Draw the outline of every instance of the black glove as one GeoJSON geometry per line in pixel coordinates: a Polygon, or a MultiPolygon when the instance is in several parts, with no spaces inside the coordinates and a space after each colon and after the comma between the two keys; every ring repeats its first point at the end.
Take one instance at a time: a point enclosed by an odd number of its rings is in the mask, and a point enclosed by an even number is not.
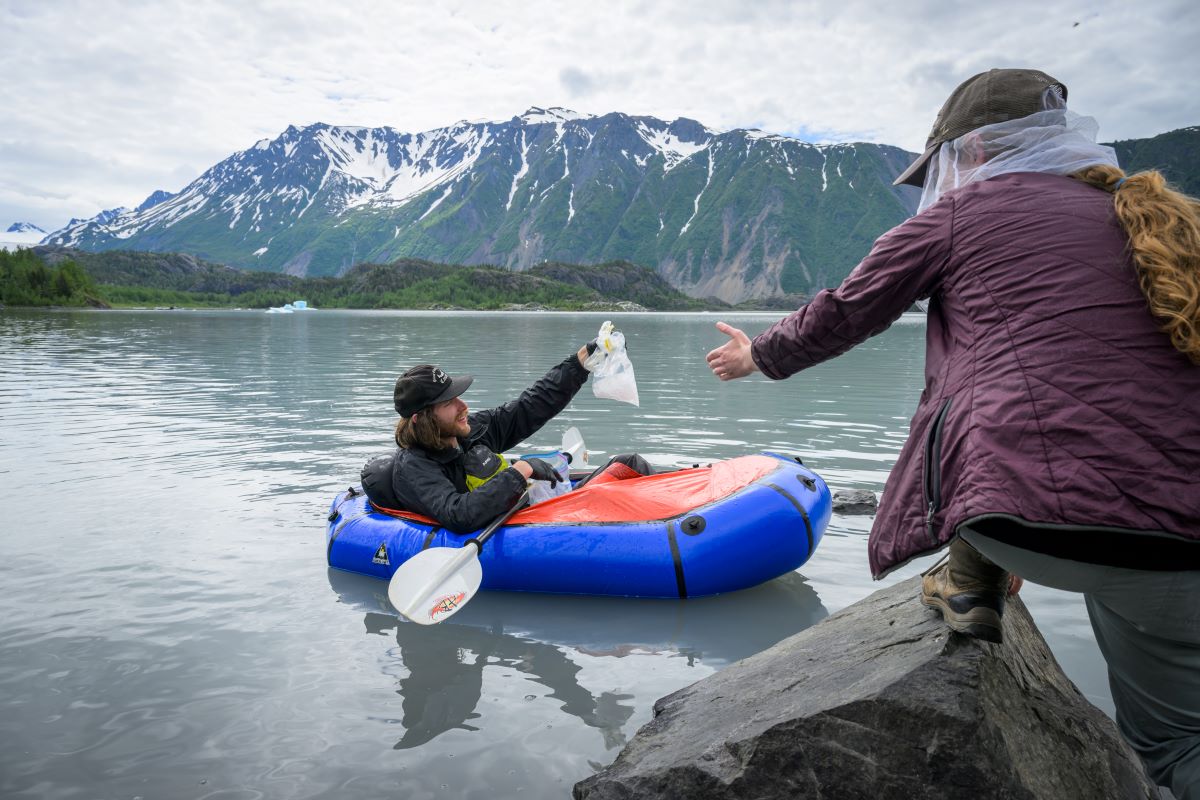
{"type": "Polygon", "coordinates": [[[536,458],[523,458],[518,461],[523,461],[531,467],[532,473],[531,475],[532,479],[546,481],[550,482],[551,488],[555,487],[562,479],[561,475],[546,461],[536,458]]]}

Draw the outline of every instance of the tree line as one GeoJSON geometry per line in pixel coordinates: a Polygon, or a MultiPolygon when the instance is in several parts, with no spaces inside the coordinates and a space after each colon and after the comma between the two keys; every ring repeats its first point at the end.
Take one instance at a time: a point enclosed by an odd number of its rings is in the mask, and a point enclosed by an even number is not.
{"type": "Polygon", "coordinates": [[[238,270],[183,254],[128,251],[89,252],[56,247],[39,247],[0,254],[0,303],[15,306],[177,307],[266,309],[301,299],[318,308],[388,309],[453,307],[485,310],[532,304],[560,310],[578,310],[626,300],[654,310],[696,310],[729,307],[723,303],[690,298],[669,285],[653,270],[622,261],[598,265],[545,264],[521,273],[497,267],[447,265],[416,259],[402,259],[390,264],[359,264],[340,277],[301,278],[282,274],[238,270]]]}
{"type": "Polygon", "coordinates": [[[96,306],[103,307],[107,304],[93,279],[77,262],[68,260],[52,266],[48,265],[30,249],[19,249],[12,252],[0,250],[0,304],[16,306],[96,306]]]}

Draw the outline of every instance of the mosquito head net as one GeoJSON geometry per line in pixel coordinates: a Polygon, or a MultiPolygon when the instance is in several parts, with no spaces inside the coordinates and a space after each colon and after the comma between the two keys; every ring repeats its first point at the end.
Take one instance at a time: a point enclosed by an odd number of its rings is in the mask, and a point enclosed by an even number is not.
{"type": "Polygon", "coordinates": [[[983,126],[943,143],[929,159],[918,213],[932,205],[946,193],[975,182],[1010,173],[1027,172],[1067,175],[1093,165],[1119,166],[1114,148],[1095,143],[1098,125],[1094,118],[1079,115],[1068,110],[1060,97],[1056,100],[1048,89],[1047,105],[1056,106],[1021,118],[983,126]]]}

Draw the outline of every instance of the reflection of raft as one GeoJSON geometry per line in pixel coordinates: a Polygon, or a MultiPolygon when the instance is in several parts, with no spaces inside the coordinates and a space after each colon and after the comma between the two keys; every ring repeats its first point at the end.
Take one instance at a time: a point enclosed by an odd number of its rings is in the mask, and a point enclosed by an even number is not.
{"type": "MultiPolygon", "coordinates": [[[[649,597],[694,597],[744,589],[796,569],[812,555],[831,516],[831,495],[823,480],[796,460],[772,454],[738,457],[704,467],[589,486],[519,512],[485,544],[479,557],[484,571],[482,589],[649,597]]],[[[328,530],[328,562],[331,567],[387,579],[403,561],[427,547],[460,546],[471,536],[454,534],[417,515],[392,516],[374,510],[363,495],[344,493],[334,499],[328,530]]]]}
{"type": "Polygon", "coordinates": [[[596,657],[622,657],[634,651],[682,654],[716,669],[762,651],[828,617],[829,612],[803,574],[795,571],[746,590],[677,603],[669,600],[592,596],[559,596],[550,601],[544,595],[516,592],[491,592],[478,595],[451,619],[434,626],[417,625],[397,615],[387,596],[387,583],[331,568],[326,573],[332,591],[346,608],[363,612],[366,631],[375,634],[393,630],[404,639],[430,635],[424,632],[472,629],[492,635],[539,642],[569,653],[573,651],[596,657]]]}
{"type": "Polygon", "coordinates": [[[388,654],[401,660],[408,675],[399,679],[399,693],[403,698],[403,734],[395,749],[415,748],[456,727],[475,731],[476,719],[488,712],[480,706],[483,683],[516,678],[522,688],[531,682],[546,687],[562,712],[601,732],[608,750],[626,744],[624,728],[639,706],[626,692],[622,669],[598,668],[607,679],[580,682],[580,662],[613,661],[635,654],[676,654],[713,670],[759,652],[829,616],[813,588],[796,571],[743,591],[681,603],[658,599],[569,596],[548,599],[538,594],[496,592],[478,596],[450,620],[431,626],[416,624],[396,615],[383,582],[331,568],[327,573],[331,589],[345,607],[362,612],[367,634],[393,636],[398,647],[388,654]]]}

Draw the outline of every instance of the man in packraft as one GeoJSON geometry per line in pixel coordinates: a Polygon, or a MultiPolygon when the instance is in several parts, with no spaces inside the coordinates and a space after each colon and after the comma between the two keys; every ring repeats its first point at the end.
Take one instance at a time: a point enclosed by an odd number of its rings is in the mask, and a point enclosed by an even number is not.
{"type": "MultiPolygon", "coordinates": [[[[395,425],[396,452],[370,461],[362,471],[363,486],[373,504],[382,508],[414,512],[432,518],[451,531],[464,534],[483,527],[517,504],[531,479],[557,484],[562,478],[550,464],[538,458],[523,458],[510,462],[503,453],[533,435],[565,408],[590,376],[584,362],[597,345],[592,341],[558,364],[515,399],[495,408],[472,412],[461,396],[474,381],[471,375],[453,377],[435,365],[421,363],[397,377],[392,399],[400,418],[395,425]]],[[[598,471],[612,477],[628,477],[653,472],[640,456],[618,456],[598,471]]]]}

